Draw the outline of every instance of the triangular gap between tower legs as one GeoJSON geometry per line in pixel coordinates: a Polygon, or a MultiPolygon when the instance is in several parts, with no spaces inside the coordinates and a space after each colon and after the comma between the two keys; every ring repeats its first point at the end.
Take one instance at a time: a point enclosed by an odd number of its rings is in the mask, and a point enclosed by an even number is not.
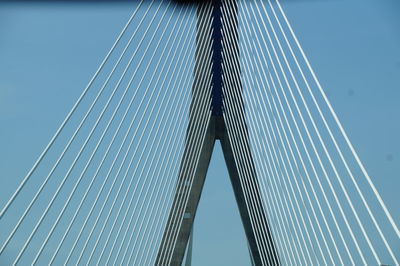
{"type": "MultiPolygon", "coordinates": [[[[193,223],[192,228],[190,232],[189,238],[189,242],[186,249],[185,256],[184,255],[182,266],[192,266],[193,256],[193,250],[194,232],[195,230],[194,229],[196,222],[196,218],[193,223]]],[[[246,244],[247,250],[249,255],[250,265],[255,266],[254,260],[251,251],[249,243],[246,238],[246,244]]]]}

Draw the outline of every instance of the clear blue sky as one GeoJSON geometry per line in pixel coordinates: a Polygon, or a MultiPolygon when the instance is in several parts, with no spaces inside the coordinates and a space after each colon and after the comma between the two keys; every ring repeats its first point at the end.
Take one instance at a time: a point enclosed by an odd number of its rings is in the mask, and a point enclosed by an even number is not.
{"type": "MultiPolygon", "coordinates": [[[[127,3],[101,4],[24,3],[16,4],[0,2],[0,207],[4,204],[47,143],[92,75],[130,15],[134,7],[127,3]]],[[[394,218],[400,224],[398,192],[400,187],[400,58],[400,3],[395,0],[302,0],[282,1],[283,6],[318,76],[353,143],[394,218]]],[[[195,223],[193,265],[249,265],[248,253],[244,234],[234,200],[221,150],[217,143],[210,167],[195,223]]]]}

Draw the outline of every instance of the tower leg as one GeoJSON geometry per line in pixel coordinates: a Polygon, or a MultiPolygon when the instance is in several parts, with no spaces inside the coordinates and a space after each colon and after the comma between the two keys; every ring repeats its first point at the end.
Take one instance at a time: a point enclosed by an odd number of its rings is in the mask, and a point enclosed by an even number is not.
{"type": "Polygon", "coordinates": [[[201,103],[210,101],[206,98],[210,96],[211,72],[210,74],[211,59],[211,24],[212,6],[209,4],[199,4],[197,11],[196,59],[195,66],[195,77],[192,89],[192,100],[189,117],[189,123],[186,138],[186,144],[181,163],[177,184],[176,191],[167,223],[156,260],[156,265],[167,265],[166,257],[171,257],[171,261],[170,265],[181,265],[194,220],[212,153],[215,142],[214,123],[208,123],[205,135],[198,134],[199,128],[204,128],[203,122],[202,118],[210,112],[210,106],[201,106],[201,103]],[[190,187],[192,177],[186,166],[194,164],[198,154],[193,154],[197,150],[195,147],[203,142],[203,146],[200,149],[199,159],[194,172],[193,183],[190,187]]]}
{"type": "MultiPolygon", "coordinates": [[[[195,172],[190,190],[185,189],[185,185],[188,188],[191,177],[181,168],[176,192],[167,224],[156,261],[156,265],[166,265],[167,258],[171,257],[171,261],[169,265],[180,266],[182,263],[194,220],[204,183],[212,153],[215,141],[212,126],[210,124],[207,130],[200,156],[195,172]],[[185,202],[181,199],[187,199],[186,205],[182,206],[185,202]]],[[[193,156],[190,156],[190,150],[185,148],[182,165],[186,165],[185,161],[193,160],[193,156]]]]}
{"type": "MultiPolygon", "coordinates": [[[[279,261],[277,252],[275,248],[273,238],[265,214],[261,193],[252,157],[250,152],[250,158],[246,161],[250,162],[248,166],[250,175],[245,178],[247,178],[246,183],[252,185],[252,196],[244,189],[240,179],[238,167],[237,163],[243,162],[245,159],[243,154],[237,154],[237,161],[235,161],[234,155],[229,137],[226,128],[225,123],[221,123],[218,127],[221,131],[216,134],[220,140],[225,160],[236,200],[248,243],[254,265],[263,265],[262,260],[263,259],[273,265],[279,265],[279,261]],[[246,196],[251,198],[252,206],[250,209],[246,203],[246,196]],[[257,217],[257,221],[262,221],[255,226],[251,222],[252,217],[257,217]]],[[[249,150],[249,140],[244,136],[240,136],[244,139],[240,140],[249,150]]]]}

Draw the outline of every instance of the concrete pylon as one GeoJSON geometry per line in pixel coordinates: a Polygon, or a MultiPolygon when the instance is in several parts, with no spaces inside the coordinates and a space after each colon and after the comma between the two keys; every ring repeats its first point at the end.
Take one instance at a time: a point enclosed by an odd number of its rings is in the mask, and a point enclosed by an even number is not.
{"type": "MultiPolygon", "coordinates": [[[[253,263],[257,265],[263,265],[263,261],[269,262],[273,265],[279,265],[279,259],[267,221],[249,142],[249,137],[244,115],[240,113],[232,114],[235,122],[234,127],[244,133],[240,137],[246,151],[250,156],[245,157],[245,152],[236,155],[236,161],[224,118],[223,97],[223,81],[222,29],[221,7],[224,3],[220,0],[214,0],[210,2],[198,4],[197,13],[196,58],[194,84],[192,88],[192,102],[190,110],[190,116],[186,139],[187,144],[184,151],[172,207],[169,216],[156,260],[156,265],[167,265],[167,261],[171,261],[169,265],[181,266],[192,228],[215,142],[220,141],[237,203],[247,239],[253,263]],[[188,185],[191,179],[184,167],[193,160],[194,145],[202,141],[203,145],[200,150],[198,163],[195,168],[192,186],[188,185]],[[239,167],[244,165],[246,160],[249,174],[246,181],[252,183],[251,207],[247,207],[246,203],[250,196],[248,191],[243,187],[239,177],[239,167]],[[209,111],[211,107],[212,115],[204,135],[194,140],[194,131],[202,122],[199,113],[209,111]],[[211,91],[211,106],[201,109],[202,97],[209,97],[204,91],[211,91]],[[257,225],[252,224],[251,217],[257,217],[257,225]],[[188,198],[186,202],[182,203],[182,199],[188,198]],[[207,87],[203,84],[212,84],[207,87]],[[171,256],[170,260],[164,259],[171,256]]],[[[230,42],[232,50],[238,51],[237,32],[238,28],[237,9],[236,1],[225,0],[229,2],[231,14],[230,24],[223,29],[233,32],[230,42]]],[[[232,101],[244,110],[244,102],[242,96],[239,95],[232,101]]],[[[235,69],[228,69],[231,75],[240,78],[240,68],[235,69]]],[[[239,56],[237,52],[231,59],[239,66],[239,56]]]]}

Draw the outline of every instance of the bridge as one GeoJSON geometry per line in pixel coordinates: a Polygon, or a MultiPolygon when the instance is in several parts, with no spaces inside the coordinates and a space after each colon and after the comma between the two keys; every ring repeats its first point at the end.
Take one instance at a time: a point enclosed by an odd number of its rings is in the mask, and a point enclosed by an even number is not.
{"type": "Polygon", "coordinates": [[[146,1],[142,0],[137,4],[131,16],[95,73],[45,148],[0,212],[0,263],[6,265],[82,265],[175,265],[190,264],[193,225],[211,157],[216,141],[221,145],[244,230],[252,263],[258,265],[399,265],[400,249],[400,231],[346,132],[316,75],[279,1],[146,1]]]}

